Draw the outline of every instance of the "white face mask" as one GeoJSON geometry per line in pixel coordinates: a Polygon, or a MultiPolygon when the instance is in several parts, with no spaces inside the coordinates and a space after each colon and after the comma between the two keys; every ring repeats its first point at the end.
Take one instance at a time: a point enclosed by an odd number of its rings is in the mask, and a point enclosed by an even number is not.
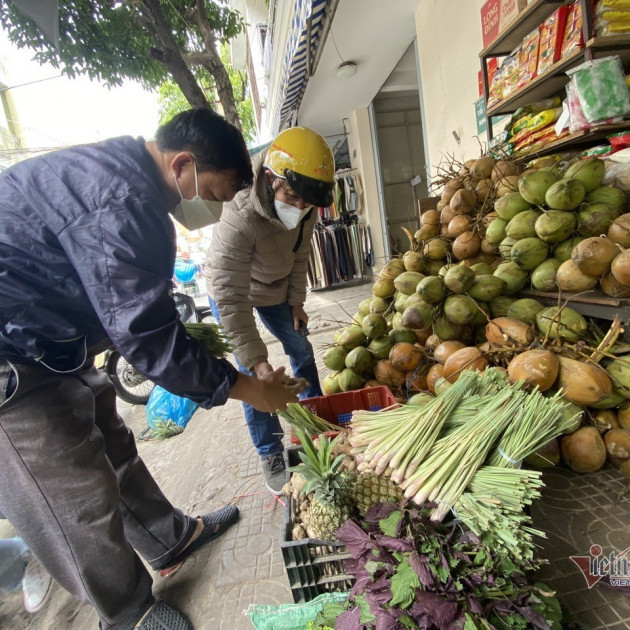
{"type": "Polygon", "coordinates": [[[196,193],[194,197],[189,200],[184,198],[178,183],[176,174],[173,172],[177,189],[180,195],[181,200],[177,205],[172,212],[173,217],[182,225],[189,230],[196,230],[218,222],[220,220],[223,206],[223,202],[219,201],[211,201],[202,199],[199,195],[198,185],[197,168],[195,163],[195,179],[196,193]]]}
{"type": "Polygon", "coordinates": [[[296,228],[300,222],[308,213],[312,208],[309,206],[302,210],[301,210],[296,207],[278,200],[274,200],[274,205],[279,218],[283,224],[288,230],[296,228]]]}

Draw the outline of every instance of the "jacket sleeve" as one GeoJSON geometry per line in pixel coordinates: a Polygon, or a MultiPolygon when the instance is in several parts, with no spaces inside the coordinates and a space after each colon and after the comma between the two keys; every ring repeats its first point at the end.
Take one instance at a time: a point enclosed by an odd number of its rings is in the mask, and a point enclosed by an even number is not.
{"type": "Polygon", "coordinates": [[[241,364],[250,369],[258,362],[268,360],[268,351],[258,331],[249,297],[254,249],[256,236],[254,228],[247,220],[249,201],[239,208],[233,203],[225,204],[221,220],[214,228],[213,240],[208,256],[211,278],[212,296],[218,307],[224,329],[231,341],[236,356],[241,364]]]}
{"type": "Polygon", "coordinates": [[[317,219],[317,210],[313,209],[311,215],[305,223],[301,242],[296,255],[293,267],[289,276],[288,299],[290,306],[302,306],[306,298],[306,290],[308,261],[311,251],[313,230],[317,219]]]}
{"type": "Polygon", "coordinates": [[[168,216],[155,210],[151,205],[129,197],[121,199],[109,199],[100,209],[76,218],[58,234],[59,242],[79,275],[93,307],[112,342],[129,363],[150,379],[174,394],[188,398],[205,408],[226,403],[230,389],[239,374],[230,363],[208,354],[198,342],[185,333],[170,293],[175,236],[173,226],[168,216]]]}

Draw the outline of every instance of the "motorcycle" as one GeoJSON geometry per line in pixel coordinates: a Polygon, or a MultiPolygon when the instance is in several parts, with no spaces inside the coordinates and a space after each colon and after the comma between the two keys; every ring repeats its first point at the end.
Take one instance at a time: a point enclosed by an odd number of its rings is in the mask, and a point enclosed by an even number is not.
{"type": "MultiPolygon", "coordinates": [[[[97,358],[97,365],[108,375],[114,386],[118,397],[127,403],[139,405],[146,405],[155,384],[139,372],[114,348],[107,350],[97,358]]],[[[174,291],[172,295],[181,321],[185,323],[190,322],[211,322],[215,321],[212,315],[210,306],[196,306],[193,297],[188,294],[174,291]]]]}

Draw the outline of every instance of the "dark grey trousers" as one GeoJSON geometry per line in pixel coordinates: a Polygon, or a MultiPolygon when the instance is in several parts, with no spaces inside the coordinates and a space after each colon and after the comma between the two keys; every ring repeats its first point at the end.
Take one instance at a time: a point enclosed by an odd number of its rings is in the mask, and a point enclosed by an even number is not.
{"type": "Polygon", "coordinates": [[[173,507],[163,494],[138,455],[133,435],[117,413],[114,388],[106,375],[92,366],[70,375],[58,375],[34,363],[19,363],[0,358],[0,509],[57,582],[79,599],[93,605],[97,609],[102,629],[126,630],[132,627],[152,603],[151,578],[134,549],[156,568],[178,555],[194,533],[196,521],[173,507]]]}

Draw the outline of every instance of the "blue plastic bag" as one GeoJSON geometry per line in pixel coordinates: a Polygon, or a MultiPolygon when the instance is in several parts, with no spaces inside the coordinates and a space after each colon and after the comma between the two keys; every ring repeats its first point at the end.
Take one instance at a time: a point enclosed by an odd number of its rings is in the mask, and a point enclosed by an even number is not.
{"type": "Polygon", "coordinates": [[[150,396],[146,406],[147,422],[151,428],[155,428],[156,422],[161,421],[171,421],[180,426],[185,427],[188,423],[198,407],[198,404],[186,398],[180,397],[169,392],[160,386],[156,385],[150,396]]]}

